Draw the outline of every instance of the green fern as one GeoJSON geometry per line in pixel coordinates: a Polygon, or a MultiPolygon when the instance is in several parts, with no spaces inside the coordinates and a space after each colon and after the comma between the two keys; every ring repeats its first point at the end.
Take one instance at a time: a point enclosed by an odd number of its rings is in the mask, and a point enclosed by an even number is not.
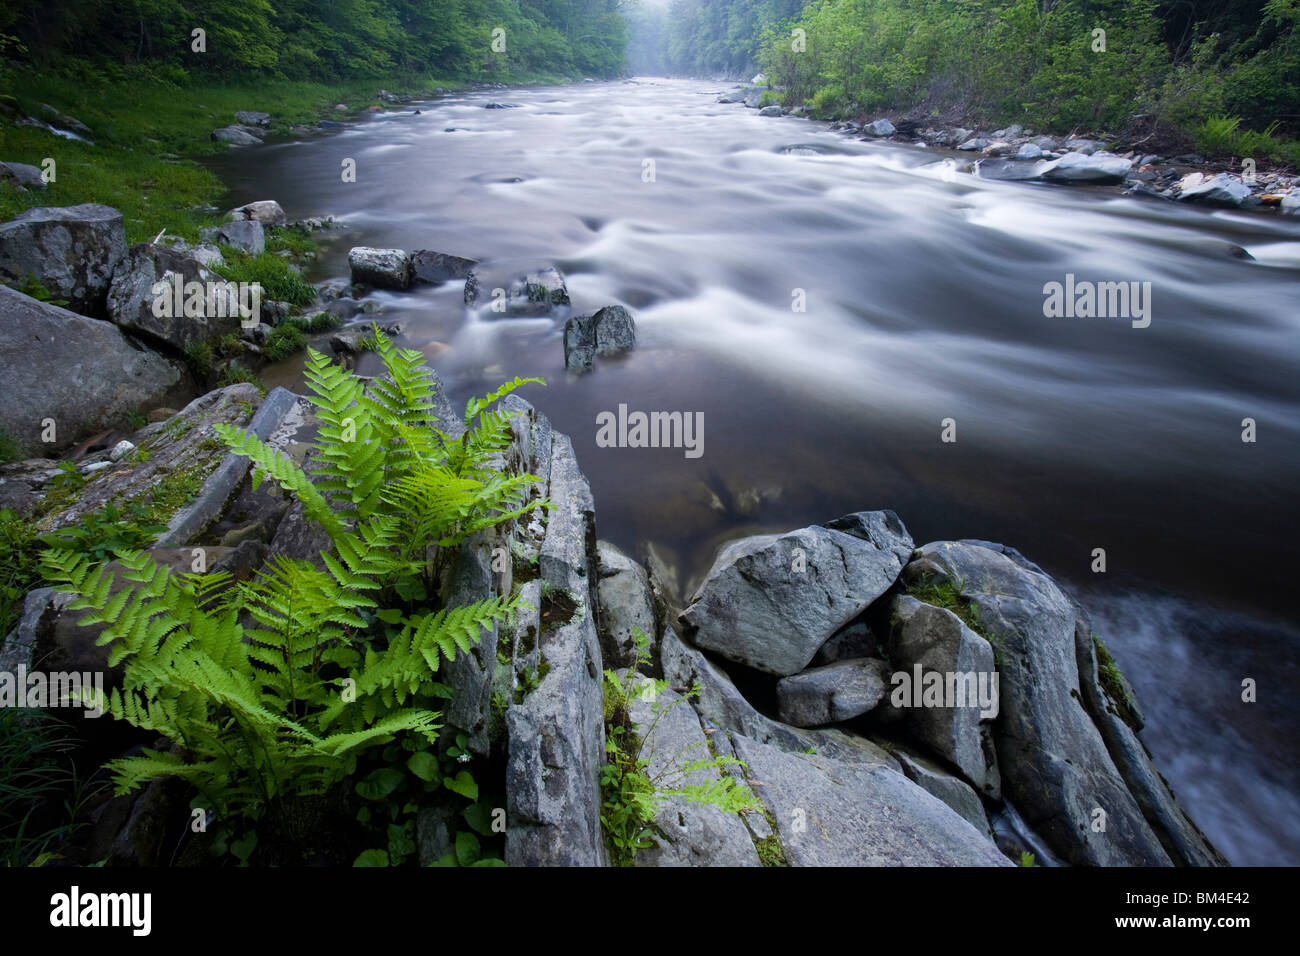
{"type": "Polygon", "coordinates": [[[434,679],[438,671],[524,607],[518,592],[462,607],[421,608],[434,583],[427,551],[550,503],[529,499],[535,477],[501,472],[500,455],[510,440],[510,417],[487,407],[528,380],[518,379],[467,407],[463,435],[445,434],[435,423],[434,383],[418,352],[398,349],[376,329],[378,352],[389,374],[368,386],[315,351],[308,353],[307,377],[321,423],[310,473],[254,435],[229,426],[214,426],[223,441],[252,462],[254,486],[268,478],[298,499],[329,536],[333,548],[321,555],[323,566],[274,555],[252,581],[235,583],[228,574],[177,574],[140,551],[122,551],[106,566],[76,551],[48,550],[42,556],[42,572],[57,589],[78,595],[69,607],[87,612],[81,623],[105,625],[98,643],[109,647],[109,664],[123,666],[123,680],[107,694],[86,689],[85,703],[169,740],[173,747],[113,761],[107,766],[120,793],[166,775],[187,780],[220,815],[256,818],[278,798],[326,792],[354,771],[358,753],[406,735],[432,744],[440,725],[432,702],[451,693],[434,679]],[[385,607],[396,596],[405,607],[385,607]]]}

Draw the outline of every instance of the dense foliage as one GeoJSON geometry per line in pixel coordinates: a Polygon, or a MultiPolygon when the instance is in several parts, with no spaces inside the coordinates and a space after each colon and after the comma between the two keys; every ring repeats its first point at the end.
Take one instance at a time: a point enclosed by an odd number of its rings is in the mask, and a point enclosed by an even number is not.
{"type": "Polygon", "coordinates": [[[182,83],[192,78],[239,78],[251,69],[267,77],[319,80],[412,73],[461,78],[508,79],[531,75],[610,76],[622,69],[625,29],[616,0],[299,0],[67,0],[53,4],[29,0],[13,0],[0,7],[0,36],[9,36],[11,48],[40,65],[77,63],[111,71],[144,67],[157,76],[182,83]],[[493,48],[494,30],[504,30],[504,50],[493,48]],[[195,29],[204,30],[204,52],[195,51],[195,29]]]}
{"type": "Polygon", "coordinates": [[[661,22],[644,13],[634,23],[634,42],[659,38],[658,58],[639,52],[638,59],[659,62],[667,72],[748,77],[761,68],[771,83],[786,87],[787,102],[804,102],[824,114],[923,110],[927,115],[1046,127],[1144,134],[1159,128],[1185,131],[1204,149],[1255,155],[1278,153],[1276,136],[1297,137],[1300,123],[1300,0],[808,0],[673,0],[661,22]]]}

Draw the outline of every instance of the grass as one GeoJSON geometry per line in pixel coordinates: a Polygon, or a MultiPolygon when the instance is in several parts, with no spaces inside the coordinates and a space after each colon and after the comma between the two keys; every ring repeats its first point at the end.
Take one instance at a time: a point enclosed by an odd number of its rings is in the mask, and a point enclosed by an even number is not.
{"type": "Polygon", "coordinates": [[[1287,141],[1276,138],[1275,134],[1280,124],[1276,121],[1262,131],[1240,129],[1240,117],[1213,116],[1207,118],[1194,133],[1194,139],[1199,149],[1212,155],[1260,159],[1270,159],[1292,165],[1300,165],[1300,141],[1287,141]]]}
{"type": "Polygon", "coordinates": [[[255,256],[246,254],[226,245],[221,249],[225,263],[213,267],[213,271],[230,281],[237,282],[257,283],[261,284],[263,301],[285,301],[295,305],[306,305],[315,300],[316,289],[293,269],[287,259],[268,251],[255,256]]]}
{"type": "Polygon", "coordinates": [[[7,634],[17,621],[27,592],[39,583],[38,559],[41,546],[36,537],[36,530],[31,522],[6,507],[0,510],[0,634],[7,634]]]}
{"type": "MultiPolygon", "coordinates": [[[[94,145],[64,138],[39,128],[0,123],[0,157],[40,167],[46,157],[55,159],[55,180],[43,191],[22,192],[7,185],[0,186],[0,220],[7,220],[27,208],[100,202],[123,212],[128,243],[146,242],[163,230],[195,243],[200,227],[220,223],[225,189],[216,176],[196,161],[231,148],[209,138],[213,129],[235,123],[236,110],[261,110],[272,114],[271,133],[285,133],[292,125],[313,123],[323,117],[339,118],[379,102],[374,95],[381,86],[400,94],[438,87],[457,88],[461,83],[428,77],[364,79],[329,84],[275,80],[243,85],[194,84],[181,87],[160,80],[146,72],[123,69],[112,79],[99,72],[77,76],[30,72],[6,84],[14,106],[24,115],[38,115],[38,103],[48,103],[92,128],[94,145]],[[347,114],[333,110],[337,102],[347,105],[347,114]]],[[[273,230],[271,250],[287,248],[305,251],[305,237],[290,230],[273,230]]]]}
{"type": "Polygon", "coordinates": [[[0,429],[0,463],[4,463],[19,460],[20,450],[18,443],[8,432],[0,429]]]}
{"type": "Polygon", "coordinates": [[[961,586],[948,580],[931,580],[912,588],[908,593],[921,602],[948,610],[956,615],[972,630],[994,643],[994,639],[985,634],[979,621],[977,608],[961,594],[961,586]]]}
{"type": "Polygon", "coordinates": [[[1099,636],[1093,633],[1092,638],[1097,655],[1099,680],[1103,689],[1114,705],[1119,717],[1135,731],[1141,730],[1142,724],[1137,715],[1138,709],[1127,690],[1127,684],[1113,657],[1099,636]]]}
{"type": "Polygon", "coordinates": [[[270,362],[277,362],[282,361],[304,348],[307,343],[306,334],[296,325],[288,321],[275,327],[267,337],[262,347],[262,352],[265,359],[270,362]]]}
{"type": "Polygon", "coordinates": [[[59,856],[57,851],[82,825],[75,820],[95,790],[84,785],[66,754],[73,747],[63,723],[43,712],[26,712],[21,717],[16,709],[0,710],[0,866],[40,866],[59,856]]]}

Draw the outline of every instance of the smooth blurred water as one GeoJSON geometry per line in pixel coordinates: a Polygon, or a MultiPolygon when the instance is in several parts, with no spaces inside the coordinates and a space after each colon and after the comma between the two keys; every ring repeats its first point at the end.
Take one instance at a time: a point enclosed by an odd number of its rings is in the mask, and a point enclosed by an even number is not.
{"type": "MultiPolygon", "coordinates": [[[[1300,862],[1296,756],[1299,643],[1294,623],[1296,480],[1300,456],[1300,221],[1123,198],[1116,190],[989,182],[945,173],[935,154],[913,147],[848,140],[819,124],[715,103],[719,87],[691,81],[647,80],[464,95],[418,105],[422,113],[378,114],[345,131],[228,154],[213,162],[238,202],[274,197],[293,218],[333,214],[343,228],[313,278],[345,277],[350,245],[424,248],[482,259],[492,271],[553,261],[566,275],[576,311],[621,302],[636,313],[638,350],[574,380],[564,374],[561,319],[492,320],[463,308],[460,284],[376,296],[405,328],[402,343],[425,351],[459,402],[514,375],[542,375],[550,384],[524,393],[571,436],[597,499],[599,534],[631,550],[650,540],[678,559],[685,580],[703,572],[720,540],[759,530],[782,530],[871,507],[897,510],[918,542],[972,536],[1013,544],[1060,579],[1088,589],[1090,609],[1113,609],[1102,632],[1154,715],[1147,745],[1197,821],[1235,863],[1300,862]],[[1043,286],[1071,273],[1079,280],[1152,283],[1152,324],[1139,330],[1124,318],[1045,318],[1043,286]],[[623,403],[632,410],[704,412],[704,450],[598,448],[595,417],[623,403]],[[1247,676],[1260,678],[1259,703],[1208,704],[1247,676]],[[1198,607],[1195,642],[1168,607],[1198,607]],[[1091,573],[1092,549],[1107,549],[1107,573],[1091,573]],[[1258,442],[1242,443],[1242,419],[1257,422],[1258,442]],[[956,443],[940,442],[944,418],[956,420],[956,443]],[[341,182],[341,162],[356,160],[357,182],[341,182]],[[1244,246],[1257,261],[1233,258],[1228,244],[1244,246]],[[517,104],[518,109],[484,110],[489,100],[517,104]],[[799,289],[807,311],[792,310],[799,289]],[[1179,652],[1187,666],[1165,666],[1179,652]]],[[[297,385],[296,364],[267,377],[297,385]]]]}

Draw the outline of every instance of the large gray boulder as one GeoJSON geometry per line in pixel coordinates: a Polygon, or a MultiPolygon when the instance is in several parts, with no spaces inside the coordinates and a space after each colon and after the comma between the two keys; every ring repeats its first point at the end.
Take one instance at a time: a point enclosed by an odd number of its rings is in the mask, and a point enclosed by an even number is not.
{"type": "Polygon", "coordinates": [[[411,254],[414,272],[415,281],[432,284],[439,284],[449,281],[466,279],[478,263],[478,260],[427,250],[417,250],[411,254]]]}
{"type": "Polygon", "coordinates": [[[656,618],[646,570],[611,543],[600,540],[597,544],[598,604],[597,625],[606,666],[612,668],[633,666],[636,657],[635,632],[640,630],[650,642],[648,652],[654,657],[657,653],[656,618]]]}
{"type": "Polygon", "coordinates": [[[758,784],[754,788],[775,821],[785,859],[791,866],[1010,866],[1011,862],[997,850],[996,845],[953,809],[892,767],[866,761],[848,761],[817,753],[792,753],[733,734],[731,740],[737,757],[747,764],[747,776],[758,784]]]}
{"type": "Polygon", "coordinates": [[[1132,160],[1104,152],[1086,153],[1077,151],[1068,153],[1060,158],[1045,164],[1039,171],[1040,178],[1050,182],[1073,184],[1121,184],[1133,166],[1132,160]]]}
{"type": "MultiPolygon", "coordinates": [[[[213,341],[241,327],[240,300],[234,286],[206,269],[191,255],[173,251],[160,245],[142,243],[132,247],[127,257],[119,264],[110,287],[107,304],[110,319],[120,327],[181,353],[195,344],[213,341]],[[201,309],[192,308],[186,285],[191,283],[198,283],[206,293],[201,309]],[[181,290],[179,312],[174,291],[178,282],[181,290]]],[[[243,304],[251,307],[254,303],[247,299],[243,304]]],[[[256,321],[258,315],[254,310],[251,320],[256,321]]]]}
{"type": "Polygon", "coordinates": [[[1239,207],[1253,195],[1251,187],[1225,173],[1220,173],[1212,177],[1182,189],[1178,197],[1180,201],[1195,202],[1224,207],[1239,207]]]}
{"type": "Polygon", "coordinates": [[[15,162],[0,162],[0,183],[8,183],[18,188],[43,190],[47,189],[47,184],[44,179],[40,168],[27,164],[15,162]]]}
{"type": "Polygon", "coordinates": [[[132,344],[116,326],[38,301],[0,285],[0,355],[4,355],[4,402],[0,402],[0,427],[14,438],[23,457],[50,456],[113,424],[125,420],[129,413],[163,404],[168,392],[183,381],[182,368],[157,353],[132,344]],[[54,442],[41,441],[47,418],[55,423],[54,442]]]}
{"type": "Polygon", "coordinates": [[[1300,188],[1296,188],[1282,197],[1280,204],[1280,210],[1282,215],[1300,215],[1300,188]]]}
{"type": "Polygon", "coordinates": [[[900,763],[904,773],[909,779],[953,809],[983,835],[993,838],[992,830],[982,801],[971,786],[959,778],[947,772],[934,761],[913,752],[896,744],[892,752],[900,763]]]}
{"type": "MultiPolygon", "coordinates": [[[[660,805],[653,821],[655,848],[638,851],[634,864],[639,867],[709,866],[761,866],[751,834],[738,815],[674,795],[660,805]]],[[[720,771],[710,768],[684,774],[680,772],[691,762],[711,758],[709,744],[696,713],[682,696],[667,688],[652,701],[638,697],[630,702],[629,715],[636,727],[636,736],[643,757],[648,760],[647,774],[663,786],[706,786],[721,780],[720,771]]]]}
{"type": "Polygon", "coordinates": [[[122,213],[108,206],[89,203],[67,207],[41,207],[26,210],[0,226],[0,282],[21,286],[32,274],[58,299],[66,300],[68,310],[102,318],[105,314],[105,300],[114,271],[127,250],[122,213]]]}
{"type": "Polygon", "coordinates": [[[242,110],[235,113],[236,120],[241,124],[266,128],[270,126],[271,115],[269,113],[257,111],[244,111],[242,110]]]}
{"type": "Polygon", "coordinates": [[[991,730],[993,719],[997,716],[999,679],[991,645],[948,610],[926,604],[904,594],[890,602],[890,656],[898,671],[901,685],[895,684],[889,707],[899,698],[904,724],[917,740],[958,768],[973,786],[995,800],[1000,794],[1000,779],[991,730]],[[914,706],[917,669],[924,675],[937,674],[943,686],[952,685],[955,700],[936,706],[914,706]],[[981,702],[980,692],[992,692],[981,702]]]}
{"type": "Polygon", "coordinates": [[[215,240],[220,243],[232,246],[250,255],[259,255],[265,251],[265,228],[260,221],[250,220],[236,220],[224,223],[216,229],[215,240]]]}
{"type": "Polygon", "coordinates": [[[260,144],[261,140],[242,126],[233,125],[214,130],[211,134],[211,140],[222,142],[235,146],[247,146],[260,144]]]}
{"type": "Polygon", "coordinates": [[[782,535],[760,535],[731,542],[720,550],[713,565],[680,618],[690,639],[697,645],[738,663],[782,677],[803,671],[821,646],[837,631],[888,590],[902,568],[894,537],[868,538],[815,525],[782,535]]]}
{"type": "Polygon", "coordinates": [[[981,543],[947,541],[924,545],[903,573],[909,589],[927,583],[945,583],[974,608],[982,631],[996,643],[1000,685],[1000,709],[994,735],[1003,793],[1014,802],[1028,824],[1042,834],[1056,852],[1075,865],[1169,865],[1171,861],[1127,787],[1083,701],[1076,655],[1074,606],[1047,575],[981,543]]]}
{"type": "Polygon", "coordinates": [[[404,290],[409,288],[414,278],[414,269],[410,255],[402,249],[385,249],[369,247],[354,247],[349,251],[348,258],[352,281],[380,288],[404,290]]]}
{"type": "Polygon", "coordinates": [[[230,210],[227,214],[227,218],[233,221],[243,221],[248,220],[260,222],[265,226],[284,226],[287,221],[287,216],[279,203],[274,200],[258,200],[243,205],[230,210]]]}
{"type": "Polygon", "coordinates": [[[876,707],[887,694],[889,669],[883,661],[867,658],[846,660],[807,670],[779,681],[776,688],[779,714],[783,722],[800,727],[815,727],[848,720],[866,713],[876,707]]]}

